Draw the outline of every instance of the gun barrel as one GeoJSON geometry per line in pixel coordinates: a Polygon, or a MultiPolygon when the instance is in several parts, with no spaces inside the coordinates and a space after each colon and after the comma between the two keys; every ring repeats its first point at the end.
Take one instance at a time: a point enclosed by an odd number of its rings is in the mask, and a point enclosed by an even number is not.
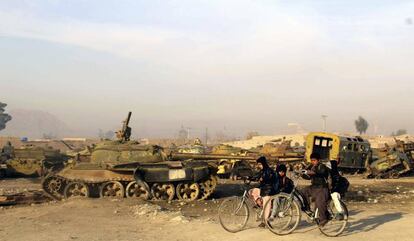
{"type": "Polygon", "coordinates": [[[132,113],[130,110],[128,113],[127,119],[126,117],[125,125],[128,126],[129,124],[132,113]]]}
{"type": "Polygon", "coordinates": [[[248,156],[241,156],[225,155],[209,154],[205,154],[179,153],[172,153],[171,156],[172,159],[175,160],[191,159],[198,160],[214,160],[227,159],[246,160],[254,160],[258,159],[256,157],[248,156]]]}
{"type": "MultiPolygon", "coordinates": [[[[260,155],[248,156],[224,155],[210,154],[196,154],[188,153],[190,154],[184,153],[172,153],[171,155],[171,159],[174,160],[192,159],[197,160],[219,160],[223,159],[234,160],[243,160],[252,161],[256,160],[259,156],[260,155]]],[[[288,161],[299,160],[303,159],[303,156],[297,155],[274,155],[270,156],[266,156],[266,158],[270,161],[278,161],[283,159],[284,160],[288,161]]]]}

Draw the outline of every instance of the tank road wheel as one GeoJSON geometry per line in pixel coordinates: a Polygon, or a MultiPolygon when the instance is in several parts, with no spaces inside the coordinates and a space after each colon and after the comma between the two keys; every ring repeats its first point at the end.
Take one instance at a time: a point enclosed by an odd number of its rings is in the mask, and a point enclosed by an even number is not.
{"type": "Polygon", "coordinates": [[[57,199],[61,199],[62,197],[62,192],[64,184],[62,183],[64,182],[62,178],[55,176],[51,175],[53,176],[48,176],[43,180],[42,185],[42,186],[45,192],[52,196],[53,198],[57,199]]]}
{"type": "Polygon", "coordinates": [[[181,183],[177,185],[176,189],[176,193],[179,200],[188,201],[192,201],[196,200],[199,196],[200,192],[200,188],[198,184],[196,183],[181,183]]]}
{"type": "Polygon", "coordinates": [[[174,198],[175,194],[175,188],[173,184],[168,184],[154,183],[151,188],[151,193],[155,200],[171,200],[174,198]]]}
{"type": "Polygon", "coordinates": [[[66,186],[64,191],[64,195],[66,199],[73,197],[89,197],[89,190],[86,184],[79,182],[71,182],[66,186]]]}
{"type": "MultiPolygon", "coordinates": [[[[150,196],[149,188],[139,184],[135,181],[133,181],[128,184],[126,188],[126,196],[129,197],[143,198],[144,200],[148,200],[150,196]]],[[[144,184],[146,184],[145,182],[144,184]]]]}
{"type": "Polygon", "coordinates": [[[123,198],[125,195],[125,190],[123,186],[120,182],[116,181],[108,181],[110,182],[103,183],[100,188],[100,197],[116,197],[123,198]]]}
{"type": "Polygon", "coordinates": [[[390,173],[390,178],[394,179],[398,179],[400,177],[400,173],[399,173],[396,171],[390,173]]]}
{"type": "Polygon", "coordinates": [[[217,185],[218,181],[217,176],[210,176],[207,180],[201,183],[200,182],[200,187],[201,191],[200,194],[200,199],[203,200],[209,197],[214,191],[217,185]]]}

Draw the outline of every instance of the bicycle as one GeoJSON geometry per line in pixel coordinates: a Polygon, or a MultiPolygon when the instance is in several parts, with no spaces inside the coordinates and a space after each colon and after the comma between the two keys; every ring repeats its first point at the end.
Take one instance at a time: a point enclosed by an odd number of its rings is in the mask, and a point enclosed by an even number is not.
{"type": "Polygon", "coordinates": [[[266,227],[272,232],[279,235],[286,235],[292,233],[298,226],[301,220],[301,213],[304,212],[311,223],[316,223],[323,234],[329,237],[335,237],[340,235],[345,229],[347,225],[349,215],[348,210],[344,202],[341,200],[335,205],[334,201],[330,198],[328,205],[328,223],[323,226],[319,226],[318,209],[313,211],[302,193],[298,191],[297,187],[299,182],[300,174],[294,171],[295,184],[293,190],[290,194],[281,193],[271,197],[271,199],[264,205],[264,209],[271,205],[271,212],[270,216],[265,223],[266,227]]]}
{"type": "Polygon", "coordinates": [[[246,187],[243,194],[240,198],[236,196],[227,198],[220,204],[218,211],[219,220],[221,225],[226,231],[234,233],[238,232],[244,229],[249,219],[251,210],[255,210],[257,221],[262,219],[263,208],[258,205],[253,201],[248,192],[246,187]]]}

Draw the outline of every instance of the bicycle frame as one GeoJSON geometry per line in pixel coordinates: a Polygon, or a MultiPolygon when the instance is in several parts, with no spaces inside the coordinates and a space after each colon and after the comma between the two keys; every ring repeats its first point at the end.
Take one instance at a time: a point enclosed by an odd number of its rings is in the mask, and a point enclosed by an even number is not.
{"type": "MultiPolygon", "coordinates": [[[[310,205],[310,203],[308,203],[308,199],[299,191],[297,187],[299,183],[299,180],[300,178],[298,174],[295,174],[295,178],[294,186],[292,191],[289,195],[288,204],[289,204],[295,200],[299,203],[301,209],[307,216],[313,220],[314,220],[317,214],[317,210],[315,210],[315,212],[311,210],[310,205]]],[[[276,210],[272,210],[272,215],[273,215],[276,210]]],[[[274,205],[274,207],[275,209],[277,205],[274,205]]]]}

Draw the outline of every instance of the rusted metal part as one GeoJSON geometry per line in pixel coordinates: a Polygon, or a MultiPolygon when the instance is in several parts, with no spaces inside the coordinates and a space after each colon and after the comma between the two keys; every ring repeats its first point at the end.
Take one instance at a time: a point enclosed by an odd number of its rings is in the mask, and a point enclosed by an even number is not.
{"type": "Polygon", "coordinates": [[[64,169],[57,175],[67,180],[74,181],[80,181],[80,180],[86,183],[100,183],[110,181],[134,181],[133,173],[131,172],[120,173],[111,171],[109,170],[84,170],[68,169],[64,169]]]}
{"type": "Polygon", "coordinates": [[[371,162],[367,171],[366,176],[372,178],[397,178],[403,175],[406,175],[411,172],[414,168],[414,162],[412,153],[414,149],[414,143],[405,143],[404,141],[396,140],[396,145],[392,147],[388,146],[385,148],[375,150],[375,152],[377,159],[371,162]]]}
{"type": "Polygon", "coordinates": [[[29,192],[24,192],[13,194],[11,194],[0,196],[0,206],[20,205],[24,205],[36,203],[42,203],[52,200],[42,191],[27,191],[29,192]]]}

